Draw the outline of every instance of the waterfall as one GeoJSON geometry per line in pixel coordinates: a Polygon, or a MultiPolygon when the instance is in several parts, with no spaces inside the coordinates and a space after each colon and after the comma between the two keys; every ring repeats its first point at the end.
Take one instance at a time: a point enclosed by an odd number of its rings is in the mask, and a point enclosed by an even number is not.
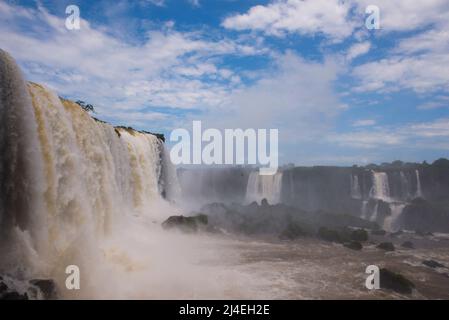
{"type": "Polygon", "coordinates": [[[401,203],[391,203],[390,206],[391,211],[391,215],[385,218],[383,225],[384,230],[391,232],[394,232],[398,230],[397,222],[404,209],[406,205],[407,204],[401,203]]]}
{"type": "Polygon", "coordinates": [[[362,197],[361,191],[359,183],[358,175],[352,175],[350,176],[351,188],[351,197],[354,199],[361,199],[362,197]]]}
{"type": "Polygon", "coordinates": [[[401,191],[401,193],[402,199],[406,200],[409,199],[410,195],[410,185],[409,180],[402,170],[400,173],[401,191]]]}
{"type": "Polygon", "coordinates": [[[283,173],[278,171],[275,175],[260,175],[258,171],[252,171],[249,176],[246,193],[246,202],[250,203],[255,201],[259,203],[266,198],[269,204],[276,204],[280,202],[282,181],[283,173]]]}
{"type": "MultiPolygon", "coordinates": [[[[8,54],[0,50],[0,218],[0,272],[13,273],[14,268],[20,267],[19,274],[26,276],[46,276],[63,283],[64,267],[74,263],[81,267],[90,266],[89,275],[94,276],[92,266],[100,259],[110,259],[126,264],[125,257],[130,251],[119,252],[117,247],[125,245],[124,241],[116,241],[118,236],[125,236],[122,230],[131,230],[130,224],[139,230],[146,222],[165,219],[168,214],[168,205],[161,197],[162,187],[169,198],[177,193],[176,175],[168,163],[163,144],[156,136],[110,125],[93,119],[75,103],[60,98],[54,93],[43,86],[25,81],[17,65],[8,54]],[[115,239],[115,251],[98,251],[106,242],[115,239]]],[[[143,236],[149,230],[135,233],[143,236]]]]}
{"type": "Polygon", "coordinates": [[[378,213],[379,202],[376,202],[372,213],[369,220],[374,222],[377,221],[378,213]]]}
{"type": "Polygon", "coordinates": [[[415,170],[416,179],[417,183],[416,193],[416,197],[423,197],[421,186],[419,171],[420,170],[415,170]]]}
{"type": "Polygon", "coordinates": [[[368,201],[366,200],[365,199],[362,203],[361,218],[363,219],[367,219],[368,213],[368,201]]]}
{"type": "Polygon", "coordinates": [[[371,198],[383,200],[388,202],[390,198],[390,193],[389,186],[388,177],[387,173],[383,172],[378,172],[372,171],[372,179],[373,185],[370,191],[370,196],[371,198]]]}

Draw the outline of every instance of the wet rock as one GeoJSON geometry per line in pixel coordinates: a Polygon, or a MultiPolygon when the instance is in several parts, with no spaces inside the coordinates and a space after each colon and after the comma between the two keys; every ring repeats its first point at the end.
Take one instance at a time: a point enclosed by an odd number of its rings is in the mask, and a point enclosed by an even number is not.
{"type": "Polygon", "coordinates": [[[341,243],[342,241],[341,236],[338,231],[326,228],[327,227],[321,227],[318,231],[318,237],[326,241],[330,242],[334,242],[341,243]]]}
{"type": "Polygon", "coordinates": [[[0,300],[27,300],[29,299],[27,293],[21,294],[15,291],[9,291],[0,296],[0,300]]]}
{"type": "Polygon", "coordinates": [[[410,241],[404,241],[406,242],[402,243],[401,247],[409,249],[413,249],[415,248],[414,244],[410,241]]]}
{"type": "Polygon", "coordinates": [[[359,251],[362,250],[363,247],[361,243],[356,241],[350,241],[352,242],[347,242],[343,244],[346,247],[350,249],[359,251]]]}
{"type": "Polygon", "coordinates": [[[50,279],[32,279],[34,280],[30,280],[30,284],[38,288],[42,293],[43,297],[45,300],[49,300],[56,299],[57,295],[56,285],[54,281],[50,279]]]}
{"type": "Polygon", "coordinates": [[[394,245],[392,244],[394,243],[388,242],[384,242],[377,245],[377,248],[387,251],[394,251],[395,249],[394,245]]]}
{"type": "Polygon", "coordinates": [[[162,227],[165,229],[178,229],[184,232],[188,233],[192,233],[196,232],[201,228],[206,227],[208,223],[208,216],[201,214],[200,215],[188,217],[182,216],[172,216],[162,223],[162,227]]]}
{"type": "Polygon", "coordinates": [[[417,235],[425,237],[426,236],[432,236],[434,235],[430,232],[428,232],[421,230],[416,230],[415,233],[417,235]]]}
{"type": "Polygon", "coordinates": [[[391,233],[390,236],[393,237],[397,237],[403,234],[404,232],[401,230],[399,230],[399,231],[391,233]]]}
{"type": "Polygon", "coordinates": [[[294,223],[290,223],[287,227],[278,237],[282,240],[294,240],[298,238],[306,236],[307,234],[299,224],[294,223]]]}
{"type": "Polygon", "coordinates": [[[380,268],[380,288],[385,289],[392,290],[401,294],[411,294],[415,286],[413,283],[402,275],[389,270],[385,268],[380,268]]]}
{"type": "Polygon", "coordinates": [[[364,242],[368,240],[368,234],[366,230],[364,229],[359,229],[352,231],[352,232],[350,236],[351,240],[355,241],[356,242],[364,242]]]}
{"type": "Polygon", "coordinates": [[[22,294],[13,289],[8,287],[1,276],[0,277],[0,300],[28,300],[28,296],[26,293],[22,294]]]}
{"type": "Polygon", "coordinates": [[[371,233],[373,235],[380,236],[384,236],[386,235],[386,231],[384,230],[372,230],[371,233]]]}
{"type": "Polygon", "coordinates": [[[424,264],[426,266],[427,266],[431,268],[442,268],[446,267],[442,264],[434,260],[425,260],[421,263],[424,264]]]}

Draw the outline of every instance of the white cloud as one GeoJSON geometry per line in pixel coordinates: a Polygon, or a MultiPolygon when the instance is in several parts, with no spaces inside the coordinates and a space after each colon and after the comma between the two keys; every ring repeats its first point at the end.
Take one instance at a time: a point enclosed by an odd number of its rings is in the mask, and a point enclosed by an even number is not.
{"type": "Polygon", "coordinates": [[[447,143],[449,136],[449,118],[442,118],[433,121],[420,123],[410,123],[396,126],[384,127],[380,126],[372,127],[368,130],[364,129],[351,132],[339,133],[334,133],[328,136],[327,140],[332,143],[335,143],[341,146],[365,149],[376,149],[380,150],[393,147],[432,149],[449,149],[449,143],[447,143]]]}
{"type": "Polygon", "coordinates": [[[358,120],[353,123],[354,128],[355,127],[359,127],[372,126],[376,124],[376,121],[372,119],[365,119],[361,120],[358,120]]]}
{"type": "Polygon", "coordinates": [[[191,5],[195,7],[199,7],[201,6],[200,1],[201,0],[188,0],[188,1],[191,5]]]}
{"type": "Polygon", "coordinates": [[[165,4],[165,0],[144,0],[146,1],[157,6],[164,6],[165,4]]]}
{"type": "Polygon", "coordinates": [[[380,11],[380,22],[381,30],[386,32],[397,31],[408,31],[432,25],[444,24],[448,20],[449,6],[449,2],[446,0],[393,0],[378,0],[374,1],[370,0],[359,0],[354,2],[358,4],[360,11],[364,10],[368,5],[375,5],[379,7],[380,11]]]}
{"type": "Polygon", "coordinates": [[[322,63],[314,62],[303,59],[292,52],[287,52],[286,54],[277,56],[275,62],[276,67],[260,76],[259,80],[250,86],[241,88],[230,94],[226,103],[219,109],[211,113],[208,123],[213,127],[222,128],[270,128],[279,129],[280,139],[287,144],[292,144],[312,139],[320,138],[333,126],[336,115],[342,112],[341,103],[338,96],[334,90],[334,82],[341,67],[334,61],[330,59],[326,60],[322,63]]]}
{"type": "Polygon", "coordinates": [[[371,47],[371,43],[367,41],[365,42],[357,43],[350,47],[348,51],[346,56],[347,60],[350,60],[355,59],[355,58],[365,54],[368,53],[371,47]]]}
{"type": "MultiPolygon", "coordinates": [[[[136,111],[149,106],[206,109],[218,107],[225,100],[225,96],[238,85],[237,76],[230,73],[229,69],[220,67],[220,58],[229,55],[242,56],[266,53],[265,49],[223,38],[215,40],[207,40],[198,33],[181,33],[172,28],[148,31],[145,40],[140,43],[128,43],[109,34],[101,28],[93,28],[86,19],[81,21],[81,31],[70,31],[65,28],[64,19],[50,14],[42,6],[37,9],[25,9],[5,3],[0,3],[0,43],[2,48],[10,53],[19,61],[29,79],[45,83],[62,95],[80,98],[95,104],[100,114],[114,114],[126,121],[130,119],[122,113],[112,111],[127,109],[136,111]]],[[[141,118],[151,120],[153,116],[141,118]]]]}
{"type": "Polygon", "coordinates": [[[283,0],[274,2],[265,6],[259,5],[250,8],[246,14],[236,14],[225,19],[222,24],[225,28],[239,30],[251,30],[260,31],[270,35],[281,36],[286,33],[297,33],[305,35],[313,35],[319,33],[335,39],[341,39],[351,35],[354,25],[349,19],[349,13],[352,5],[348,2],[344,2],[339,0],[283,0]]]}
{"type": "MultiPolygon", "coordinates": [[[[381,10],[381,32],[417,30],[415,33],[399,41],[396,47],[391,50],[385,58],[358,66],[354,70],[353,75],[360,81],[360,85],[356,87],[356,91],[395,91],[405,89],[410,89],[421,93],[441,90],[445,91],[449,90],[449,2],[445,0],[420,0],[416,1],[400,0],[396,1],[380,0],[375,3],[381,10]],[[424,31],[419,30],[424,28],[424,31]]],[[[359,5],[363,6],[371,2],[367,0],[363,0],[359,5]]]]}

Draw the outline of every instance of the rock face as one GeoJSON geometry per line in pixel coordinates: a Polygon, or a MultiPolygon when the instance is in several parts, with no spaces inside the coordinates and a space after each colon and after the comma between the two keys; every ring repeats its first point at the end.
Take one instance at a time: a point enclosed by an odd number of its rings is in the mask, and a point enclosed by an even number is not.
{"type": "Polygon", "coordinates": [[[380,236],[384,236],[386,235],[386,231],[384,230],[372,230],[371,233],[373,235],[380,236]]]}
{"type": "Polygon", "coordinates": [[[363,247],[361,243],[356,241],[350,241],[352,242],[348,242],[344,243],[344,246],[350,249],[358,251],[362,250],[363,247]]]}
{"type": "MultiPolygon", "coordinates": [[[[307,212],[297,208],[280,204],[271,205],[263,200],[260,205],[255,202],[247,205],[214,203],[201,207],[200,212],[207,215],[209,219],[209,225],[228,232],[249,235],[272,235],[285,240],[293,240],[300,236],[313,235],[319,234],[319,228],[326,228],[345,235],[344,239],[351,240],[351,234],[355,228],[378,228],[377,224],[357,217],[346,215],[335,215],[320,211],[318,212],[307,212]],[[344,229],[348,226],[354,227],[352,229],[344,229]]],[[[364,231],[353,234],[362,238],[364,231]]]]}
{"type": "Polygon", "coordinates": [[[162,223],[162,227],[165,229],[177,229],[187,233],[193,233],[198,231],[202,228],[206,227],[208,223],[208,216],[201,214],[200,215],[188,217],[182,216],[172,216],[162,223]]]}
{"type": "Polygon", "coordinates": [[[368,234],[366,230],[362,229],[360,229],[352,231],[351,236],[351,240],[355,241],[362,242],[368,241],[368,234]]]}
{"type": "Polygon", "coordinates": [[[405,241],[407,242],[402,243],[401,247],[409,249],[413,249],[415,248],[414,244],[410,241],[405,241]]]}
{"type": "Polygon", "coordinates": [[[400,218],[400,223],[404,229],[417,230],[417,234],[426,235],[431,231],[436,232],[449,232],[448,207],[445,203],[433,203],[427,200],[421,198],[417,198],[404,208],[403,212],[400,218]]]}
{"type": "Polygon", "coordinates": [[[7,278],[11,279],[7,282],[4,278],[0,276],[0,300],[21,300],[38,299],[51,300],[57,298],[57,292],[56,285],[54,281],[50,279],[35,279],[27,281],[20,281],[15,280],[11,281],[13,279],[9,277],[7,278]],[[11,285],[12,282],[17,285],[11,285]],[[20,282],[19,286],[16,282],[20,282]]]}
{"type": "Polygon", "coordinates": [[[377,248],[387,251],[395,251],[395,247],[394,247],[393,243],[389,242],[384,242],[377,245],[377,248]]]}
{"type": "Polygon", "coordinates": [[[443,268],[446,267],[442,264],[434,260],[424,260],[422,263],[422,264],[431,268],[443,268]]]}
{"type": "Polygon", "coordinates": [[[385,268],[380,268],[380,288],[385,289],[392,290],[401,294],[411,294],[415,286],[412,282],[400,274],[391,271],[385,268]]]}
{"type": "Polygon", "coordinates": [[[318,233],[318,237],[325,241],[332,242],[340,243],[343,241],[342,237],[338,231],[326,228],[327,227],[323,227],[319,229],[318,233]]]}
{"type": "MultiPolygon", "coordinates": [[[[280,194],[278,203],[309,212],[325,212],[335,215],[346,215],[365,218],[383,225],[387,219],[395,214],[391,201],[405,206],[399,215],[394,217],[394,229],[401,228],[413,230],[420,226],[426,231],[449,232],[449,201],[447,195],[449,191],[449,160],[439,159],[432,164],[406,163],[397,161],[380,165],[370,165],[363,167],[326,167],[322,166],[310,167],[284,167],[281,171],[280,194]]],[[[203,204],[213,201],[227,204],[236,203],[242,205],[246,203],[245,193],[252,170],[248,168],[233,168],[235,169],[180,170],[179,174],[183,191],[187,197],[203,204]]]]}
{"type": "Polygon", "coordinates": [[[285,240],[294,240],[303,237],[307,235],[307,231],[306,233],[299,224],[292,223],[287,226],[287,227],[279,236],[280,239],[285,240]]]}
{"type": "Polygon", "coordinates": [[[30,284],[38,288],[41,292],[43,296],[43,299],[48,300],[52,300],[57,298],[57,291],[56,286],[53,280],[49,279],[32,279],[34,280],[30,280],[30,284]]]}

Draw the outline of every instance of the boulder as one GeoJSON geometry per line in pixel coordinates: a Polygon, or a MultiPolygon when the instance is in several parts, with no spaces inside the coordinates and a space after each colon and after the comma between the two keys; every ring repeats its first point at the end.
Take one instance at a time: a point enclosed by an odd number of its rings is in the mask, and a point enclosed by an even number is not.
{"type": "Polygon", "coordinates": [[[326,228],[327,227],[321,227],[318,231],[318,237],[326,241],[331,242],[335,242],[340,243],[342,242],[342,238],[338,231],[326,228]]]}
{"type": "Polygon", "coordinates": [[[359,251],[362,250],[363,247],[361,243],[356,241],[349,241],[351,242],[347,242],[343,244],[346,247],[350,249],[359,251]]]}
{"type": "Polygon", "coordinates": [[[383,289],[393,290],[394,291],[401,294],[411,294],[415,286],[412,282],[399,273],[396,273],[385,268],[380,268],[380,287],[383,289]]]}
{"type": "Polygon", "coordinates": [[[384,242],[377,245],[377,248],[387,251],[394,251],[395,249],[394,245],[392,244],[394,243],[388,242],[384,242]]]}
{"type": "Polygon", "coordinates": [[[404,241],[406,242],[402,243],[401,247],[409,249],[413,249],[415,248],[413,243],[410,241],[404,241]]]}
{"type": "Polygon", "coordinates": [[[294,223],[290,223],[286,228],[278,237],[282,240],[294,240],[304,236],[308,234],[303,230],[299,224],[294,223]]]}
{"type": "Polygon", "coordinates": [[[167,230],[172,229],[178,229],[184,232],[188,233],[192,233],[196,232],[201,228],[207,226],[208,222],[208,216],[201,214],[194,216],[189,217],[181,216],[172,216],[170,217],[162,223],[162,227],[167,230]]]}
{"type": "Polygon", "coordinates": [[[382,229],[378,230],[372,230],[371,233],[373,235],[380,236],[384,236],[386,235],[386,231],[385,230],[381,230],[382,229]]]}
{"type": "Polygon", "coordinates": [[[436,261],[432,260],[425,260],[421,263],[431,268],[442,268],[446,267],[442,264],[436,261]]]}
{"type": "Polygon", "coordinates": [[[350,235],[351,240],[358,242],[364,242],[368,240],[368,234],[366,230],[364,229],[359,229],[352,231],[352,233],[350,235]]]}
{"type": "Polygon", "coordinates": [[[403,234],[404,232],[401,230],[399,230],[399,231],[391,233],[390,236],[393,237],[397,237],[403,234]]]}
{"type": "Polygon", "coordinates": [[[50,300],[55,299],[57,298],[57,294],[56,285],[54,281],[50,279],[32,279],[34,280],[30,280],[30,284],[36,287],[41,291],[42,295],[45,300],[50,300]]]}

